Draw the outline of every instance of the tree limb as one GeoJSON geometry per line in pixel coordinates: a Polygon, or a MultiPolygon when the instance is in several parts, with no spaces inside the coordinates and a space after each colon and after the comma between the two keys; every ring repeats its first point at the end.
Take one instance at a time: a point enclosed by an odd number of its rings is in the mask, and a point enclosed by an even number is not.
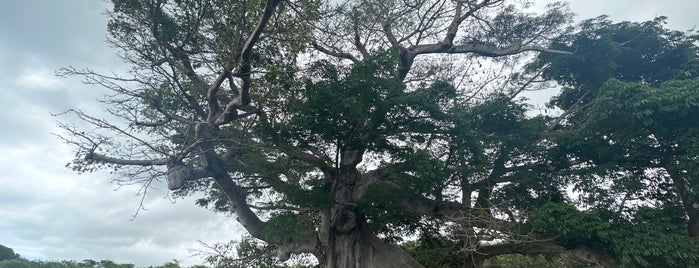
{"type": "Polygon", "coordinates": [[[88,152],[85,156],[85,160],[111,164],[127,166],[164,166],[168,164],[170,160],[169,158],[153,159],[136,160],[130,159],[123,159],[111,157],[95,153],[96,152],[88,152]]]}
{"type": "Polygon", "coordinates": [[[327,55],[339,58],[350,60],[356,64],[359,60],[351,54],[345,52],[341,52],[333,48],[328,48],[324,47],[316,42],[317,41],[312,41],[311,44],[313,48],[327,55]]]}
{"type": "MultiPolygon", "coordinates": [[[[248,37],[240,51],[238,62],[239,66],[237,71],[233,72],[233,75],[241,79],[240,91],[235,99],[230,101],[226,106],[225,110],[214,118],[210,117],[208,121],[220,125],[226,124],[233,120],[237,114],[236,110],[249,104],[251,100],[250,94],[251,78],[251,73],[252,69],[251,62],[252,52],[254,47],[258,41],[267,24],[274,13],[281,0],[268,0],[266,4],[265,9],[253,32],[248,37]]],[[[221,73],[219,77],[223,76],[228,74],[221,73]]]]}

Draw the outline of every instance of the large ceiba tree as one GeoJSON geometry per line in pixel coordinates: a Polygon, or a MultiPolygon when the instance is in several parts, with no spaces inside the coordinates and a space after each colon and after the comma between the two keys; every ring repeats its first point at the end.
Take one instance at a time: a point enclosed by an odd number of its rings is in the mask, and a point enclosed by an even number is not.
{"type": "MultiPolygon", "coordinates": [[[[586,101],[590,87],[566,90],[559,98],[565,120],[525,116],[525,105],[515,100],[517,94],[537,83],[543,77],[565,83],[565,58],[586,56],[563,28],[572,17],[563,4],[550,5],[542,15],[520,11],[526,5],[502,0],[332,1],[114,0],[109,25],[110,42],[122,50],[122,58],[133,67],[127,75],[108,76],[85,69],[64,69],[64,75],[80,75],[89,83],[103,86],[116,93],[104,102],[110,105],[109,120],[72,110],[81,119],[94,126],[90,132],[66,124],[66,140],[78,149],[72,168],[81,172],[104,168],[116,170],[122,182],[150,184],[163,179],[176,196],[206,193],[197,203],[235,216],[251,237],[275,250],[280,260],[287,260],[291,254],[311,253],[323,267],[416,267],[444,265],[420,257],[415,250],[439,248],[456,260],[449,265],[480,268],[486,258],[505,254],[555,253],[568,252],[590,262],[611,267],[620,257],[594,248],[600,245],[578,238],[605,227],[609,218],[591,216],[571,206],[565,188],[584,179],[569,174],[581,170],[577,162],[583,158],[567,140],[561,124],[575,124],[586,104],[565,102],[571,93],[586,101]],[[533,52],[557,57],[542,57],[514,76],[533,52]],[[559,215],[571,219],[568,224],[556,224],[559,215]],[[399,248],[398,244],[417,235],[418,239],[399,248]],[[580,236],[561,236],[574,231],[580,236]],[[558,161],[547,159],[558,153],[558,161]],[[583,229],[573,225],[587,222],[583,229]],[[549,48],[553,40],[558,49],[549,48]]],[[[667,160],[673,166],[691,155],[684,154],[667,160]]]]}

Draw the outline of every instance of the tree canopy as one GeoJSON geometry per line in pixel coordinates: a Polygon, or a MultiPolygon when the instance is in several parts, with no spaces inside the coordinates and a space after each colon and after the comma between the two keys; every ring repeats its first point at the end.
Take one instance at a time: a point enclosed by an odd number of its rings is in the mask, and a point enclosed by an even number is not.
{"type": "Polygon", "coordinates": [[[570,169],[571,182],[581,194],[580,203],[592,208],[608,226],[601,228],[600,237],[624,264],[636,266],[684,266],[697,263],[697,239],[686,239],[699,235],[697,219],[696,161],[697,127],[696,121],[699,91],[697,76],[699,69],[697,36],[667,29],[662,26],[665,18],[661,17],[644,23],[612,23],[603,16],[582,23],[583,30],[572,38],[562,39],[552,46],[596,51],[593,55],[606,51],[610,53],[605,57],[580,56],[567,58],[545,55],[540,56],[536,66],[546,66],[542,74],[564,85],[562,92],[551,103],[564,112],[550,128],[558,130],[552,139],[559,147],[552,151],[551,159],[559,159],[558,168],[570,169]]]}
{"type": "Polygon", "coordinates": [[[501,0],[327,1],[114,0],[109,23],[110,42],[122,50],[122,58],[133,67],[129,73],[110,77],[87,69],[65,68],[60,74],[82,76],[86,82],[108,88],[116,93],[107,99],[110,120],[75,110],[70,111],[95,128],[88,132],[66,123],[64,139],[78,150],[70,166],[81,173],[104,168],[113,169],[124,183],[165,181],[176,197],[205,192],[197,204],[234,215],[251,237],[250,252],[277,252],[274,263],[304,253],[325,267],[482,267],[486,259],[509,254],[565,254],[596,265],[685,267],[699,263],[697,177],[697,123],[691,119],[699,112],[696,36],[663,28],[663,19],[642,23],[612,23],[602,16],[568,28],[572,15],[565,4],[552,4],[541,14],[529,12],[526,4],[501,0]],[[564,86],[551,104],[564,112],[558,117],[527,116],[527,104],[516,96],[537,86],[542,80],[564,86]],[[439,252],[443,262],[423,257],[423,251],[439,252]]]}

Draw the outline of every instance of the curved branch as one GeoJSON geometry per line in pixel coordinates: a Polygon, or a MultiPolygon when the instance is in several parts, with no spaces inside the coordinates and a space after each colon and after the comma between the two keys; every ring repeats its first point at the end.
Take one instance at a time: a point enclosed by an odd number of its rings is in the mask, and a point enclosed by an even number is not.
{"type": "Polygon", "coordinates": [[[573,52],[561,50],[551,49],[535,45],[528,46],[522,45],[520,41],[503,48],[492,46],[476,44],[454,45],[444,42],[434,44],[413,46],[408,48],[412,55],[433,54],[439,53],[452,54],[460,54],[471,53],[491,57],[496,57],[512,55],[528,51],[534,51],[566,55],[572,55],[573,52]]]}
{"type": "Polygon", "coordinates": [[[168,189],[172,190],[176,190],[181,188],[185,181],[189,181],[209,177],[209,173],[204,169],[200,168],[193,168],[185,166],[181,164],[175,165],[169,165],[166,175],[167,175],[168,189]]]}
{"type": "Polygon", "coordinates": [[[597,265],[600,267],[617,267],[614,258],[584,246],[577,247],[569,249],[550,241],[533,241],[531,242],[526,242],[508,243],[489,245],[481,245],[473,254],[481,256],[483,258],[488,258],[510,254],[553,254],[568,253],[580,260],[597,265]]]}
{"type": "MultiPolygon", "coordinates": [[[[268,0],[263,13],[254,30],[245,42],[240,51],[239,58],[237,61],[239,65],[238,70],[232,73],[234,76],[239,77],[242,81],[238,96],[227,104],[225,110],[214,118],[211,117],[206,121],[213,122],[217,125],[221,125],[226,124],[233,120],[237,114],[236,110],[248,105],[251,100],[250,94],[251,78],[251,73],[252,69],[251,62],[252,53],[253,49],[277,7],[281,2],[281,0],[268,0]]],[[[222,72],[215,82],[221,82],[228,76],[230,69],[226,69],[223,74],[222,72]]],[[[213,93],[219,88],[217,86],[213,93]]]]}
{"type": "Polygon", "coordinates": [[[136,120],[132,123],[132,124],[136,126],[149,127],[159,127],[169,123],[172,121],[172,118],[168,117],[164,119],[159,121],[151,122],[144,122],[136,120]]]}
{"type": "Polygon", "coordinates": [[[497,219],[487,216],[479,216],[473,213],[474,210],[459,203],[433,200],[425,197],[409,193],[405,191],[399,186],[391,182],[385,181],[373,184],[378,187],[383,187],[382,190],[397,193],[404,210],[410,213],[423,216],[443,218],[460,224],[477,227],[486,228],[491,227],[495,224],[505,225],[510,223],[509,222],[497,219]]]}
{"type": "Polygon", "coordinates": [[[357,63],[359,60],[351,54],[349,53],[338,51],[338,50],[331,47],[332,48],[326,48],[314,41],[310,43],[313,47],[313,48],[327,55],[335,57],[349,60],[355,63],[357,63]]]}
{"type": "Polygon", "coordinates": [[[357,199],[361,198],[372,185],[385,181],[397,173],[396,166],[398,165],[391,165],[378,168],[365,173],[360,176],[360,181],[357,185],[357,189],[356,194],[357,199]]]}
{"type": "Polygon", "coordinates": [[[319,157],[315,155],[297,150],[289,149],[284,150],[281,150],[288,154],[291,158],[305,162],[314,166],[318,168],[322,171],[327,173],[332,171],[332,167],[326,161],[319,157]]]}

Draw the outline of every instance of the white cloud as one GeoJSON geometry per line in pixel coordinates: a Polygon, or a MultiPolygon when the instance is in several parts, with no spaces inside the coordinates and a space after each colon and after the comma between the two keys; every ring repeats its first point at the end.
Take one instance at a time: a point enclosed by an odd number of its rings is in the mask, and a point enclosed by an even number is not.
{"type": "Polygon", "coordinates": [[[55,76],[53,72],[46,69],[41,69],[35,70],[25,69],[19,76],[16,82],[17,86],[35,89],[54,89],[60,84],[60,80],[55,76]]]}
{"type": "Polygon", "coordinates": [[[69,149],[61,144],[48,146],[44,144],[34,146],[26,145],[14,148],[5,147],[0,155],[0,169],[5,171],[0,177],[4,187],[0,187],[0,199],[3,205],[0,209],[0,230],[0,242],[15,249],[19,253],[29,258],[52,259],[109,259],[119,262],[133,263],[142,266],[161,264],[175,258],[186,264],[203,263],[200,259],[190,257],[189,249],[199,248],[197,241],[227,241],[239,237],[240,228],[233,220],[195,206],[192,197],[173,203],[167,198],[163,185],[145,200],[146,211],[142,211],[134,221],[130,221],[131,216],[135,213],[140,199],[134,194],[139,186],[128,186],[114,192],[115,185],[109,183],[111,175],[104,173],[77,175],[63,167],[64,162],[72,156],[69,149]]]}
{"type": "Polygon", "coordinates": [[[0,75],[0,126],[4,126],[0,146],[0,222],[0,243],[12,248],[24,257],[57,260],[108,259],[145,266],[161,264],[176,258],[186,265],[203,263],[199,258],[190,258],[189,249],[201,247],[196,241],[217,242],[239,238],[241,227],[232,219],[195,206],[193,198],[182,199],[173,205],[167,198],[164,183],[145,200],[147,211],[142,211],[134,221],[130,221],[138,206],[140,199],[134,194],[138,188],[126,186],[115,192],[115,185],[109,183],[112,177],[107,173],[77,174],[64,167],[73,156],[72,150],[50,133],[61,133],[50,114],[61,112],[68,108],[78,108],[93,111],[100,111],[95,101],[105,90],[79,84],[79,78],[63,79],[54,76],[54,70],[63,66],[90,67],[107,72],[124,67],[114,56],[114,50],[104,43],[105,18],[101,13],[107,6],[107,2],[88,0],[60,2],[26,0],[9,2],[0,9],[0,35],[7,38],[0,38],[0,75]],[[36,10],[36,4],[49,8],[36,10]]]}
{"type": "MultiPolygon", "coordinates": [[[[659,16],[668,16],[668,28],[684,31],[699,26],[699,20],[696,19],[695,11],[699,9],[699,1],[693,0],[668,0],[664,1],[650,0],[617,0],[613,1],[605,0],[567,0],[570,4],[571,10],[577,15],[575,19],[578,21],[595,17],[602,15],[609,15],[611,20],[616,22],[623,21],[647,21],[659,16]]],[[[537,6],[543,7],[545,4],[558,1],[559,0],[544,0],[535,2],[537,6]]]]}

